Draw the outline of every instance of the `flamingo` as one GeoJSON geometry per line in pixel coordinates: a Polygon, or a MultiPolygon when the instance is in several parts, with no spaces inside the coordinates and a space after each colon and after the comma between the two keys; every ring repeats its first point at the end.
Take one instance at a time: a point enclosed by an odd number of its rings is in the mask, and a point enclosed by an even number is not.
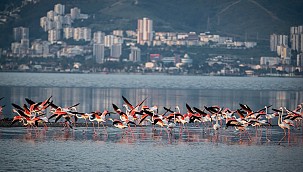
{"type": "Polygon", "coordinates": [[[240,131],[240,139],[241,141],[242,132],[245,132],[247,135],[249,139],[250,140],[251,140],[249,135],[247,131],[246,130],[246,129],[248,125],[247,123],[241,123],[243,122],[236,120],[238,119],[228,118],[226,120],[226,124],[225,128],[226,130],[229,126],[233,126],[235,129],[240,131]]]}
{"type": "Polygon", "coordinates": [[[139,103],[135,106],[133,106],[123,95],[122,97],[123,101],[127,104],[122,105],[127,109],[126,113],[129,117],[133,119],[134,120],[130,120],[133,121],[137,120],[137,116],[136,116],[137,114],[142,115],[142,113],[138,110],[138,106],[139,107],[145,102],[147,98],[146,98],[139,103]]]}
{"type": "Polygon", "coordinates": [[[113,126],[115,126],[115,127],[120,129],[124,129],[128,127],[129,123],[134,123],[130,121],[127,123],[123,122],[117,119],[108,118],[108,120],[112,121],[113,122],[113,126]]]}
{"type": "Polygon", "coordinates": [[[214,131],[215,130],[218,130],[220,127],[221,129],[221,127],[218,122],[218,115],[216,115],[216,122],[213,126],[214,131]]]}
{"type": "MultiPolygon", "coordinates": [[[[106,110],[105,109],[102,113],[100,112],[95,112],[91,114],[93,115],[90,115],[89,119],[91,122],[96,121],[97,121],[98,125],[98,130],[100,127],[100,123],[101,123],[105,131],[105,127],[103,123],[106,122],[106,115],[111,114],[106,110]]],[[[95,131],[95,127],[94,130],[95,134],[96,133],[95,131]]]]}
{"type": "Polygon", "coordinates": [[[284,130],[284,135],[280,141],[278,143],[279,145],[280,143],[286,136],[286,128],[288,131],[288,140],[289,142],[290,132],[290,125],[283,120],[282,116],[284,112],[283,111],[284,108],[282,107],[281,106],[279,110],[275,109],[271,109],[273,110],[277,112],[278,112],[279,115],[278,120],[278,126],[282,129],[284,130]]]}

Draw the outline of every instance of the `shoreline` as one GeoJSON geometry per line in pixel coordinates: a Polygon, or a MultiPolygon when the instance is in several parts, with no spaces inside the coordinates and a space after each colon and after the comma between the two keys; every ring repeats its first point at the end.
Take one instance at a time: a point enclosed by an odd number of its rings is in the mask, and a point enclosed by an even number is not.
{"type": "Polygon", "coordinates": [[[148,73],[140,72],[70,72],[50,71],[4,71],[0,70],[0,73],[32,73],[59,74],[92,74],[111,75],[156,75],[175,76],[206,76],[217,77],[215,76],[222,77],[264,77],[283,78],[303,78],[303,75],[280,75],[276,74],[254,75],[243,75],[237,74],[231,75],[225,74],[227,75],[217,75],[208,73],[198,74],[173,73],[166,73],[152,72],[148,73]]]}

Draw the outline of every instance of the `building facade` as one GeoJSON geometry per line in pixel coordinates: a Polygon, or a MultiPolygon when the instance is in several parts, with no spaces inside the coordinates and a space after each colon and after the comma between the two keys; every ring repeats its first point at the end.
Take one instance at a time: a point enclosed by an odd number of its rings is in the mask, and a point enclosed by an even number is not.
{"type": "Polygon", "coordinates": [[[14,41],[19,42],[23,39],[29,39],[29,28],[23,27],[15,27],[17,28],[13,28],[13,37],[14,41]]]}
{"type": "Polygon", "coordinates": [[[135,62],[140,62],[141,60],[141,52],[140,48],[136,47],[131,47],[131,53],[129,55],[129,60],[135,62]]]}
{"type": "Polygon", "coordinates": [[[120,57],[122,53],[122,45],[119,43],[115,43],[117,44],[113,44],[111,47],[110,56],[116,58],[120,58],[120,57]]]}
{"type": "Polygon", "coordinates": [[[104,44],[95,43],[94,45],[93,43],[93,57],[95,58],[96,62],[96,63],[100,64],[104,63],[104,44]]]}
{"type": "Polygon", "coordinates": [[[146,45],[150,46],[153,40],[153,21],[148,18],[144,18],[142,19],[138,19],[137,32],[137,43],[141,45],[148,44],[146,45]]]}
{"type": "Polygon", "coordinates": [[[303,26],[294,26],[290,28],[290,37],[291,49],[296,51],[298,52],[302,52],[303,50],[303,26]]]}

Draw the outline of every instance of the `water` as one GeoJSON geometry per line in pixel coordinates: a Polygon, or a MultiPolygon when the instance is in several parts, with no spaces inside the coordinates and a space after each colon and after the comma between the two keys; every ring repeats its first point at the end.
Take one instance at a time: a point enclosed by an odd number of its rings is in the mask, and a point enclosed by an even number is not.
{"type": "Polygon", "coordinates": [[[0,103],[8,105],[4,110],[4,114],[8,117],[12,117],[12,110],[10,104],[13,103],[21,105],[25,103],[24,98],[29,98],[37,102],[44,100],[50,96],[53,96],[54,103],[60,106],[64,107],[79,103],[78,110],[84,112],[107,109],[112,110],[112,102],[122,107],[123,102],[121,98],[123,94],[132,104],[136,104],[147,98],[145,104],[150,106],[157,105],[161,111],[163,106],[173,108],[177,105],[180,106],[182,113],[186,112],[185,103],[202,109],[205,106],[218,105],[232,109],[239,109],[239,103],[248,104],[252,109],[257,110],[262,108],[266,105],[273,105],[274,109],[283,106],[293,110],[297,105],[303,102],[303,78],[272,78],[250,77],[219,77],[197,76],[137,75],[115,75],[93,74],[78,74],[36,73],[0,73],[0,97],[6,97],[0,103]]]}
{"type": "Polygon", "coordinates": [[[303,78],[278,78],[256,77],[223,77],[215,76],[217,77],[201,76],[178,76],[156,75],[143,75],[113,74],[109,75],[101,74],[69,74],[47,73],[0,73],[0,86],[16,86],[39,87],[69,87],[102,88],[152,88],[175,89],[217,89],[240,90],[273,90],[278,91],[287,90],[303,90],[303,78]]]}
{"type": "MultiPolygon", "coordinates": [[[[187,130],[176,128],[171,135],[159,128],[154,132],[151,127],[142,127],[132,128],[132,132],[126,130],[122,131],[116,128],[108,127],[105,131],[101,128],[95,135],[92,128],[87,129],[79,127],[72,131],[62,131],[62,127],[50,127],[46,132],[41,126],[37,130],[31,130],[21,127],[0,127],[0,171],[155,171],[269,171],[297,171],[302,168],[303,143],[302,130],[292,129],[290,138],[285,138],[278,144],[284,133],[280,128],[276,127],[271,128],[267,136],[265,128],[257,134],[252,127],[248,131],[250,138],[243,132],[239,137],[240,133],[232,128],[222,129],[215,133],[211,128],[190,126],[187,130]]],[[[21,73],[0,73],[0,97],[5,97],[0,103],[6,105],[3,112],[4,117],[13,117],[11,103],[24,104],[26,97],[36,101],[42,101],[52,95],[54,103],[64,107],[79,103],[78,111],[85,112],[107,109],[112,110],[112,102],[122,108],[122,95],[128,98],[131,103],[135,104],[147,98],[145,105],[158,105],[160,112],[163,112],[163,106],[173,108],[178,104],[182,112],[186,112],[185,103],[201,108],[212,105],[218,105],[232,109],[240,108],[239,103],[247,104],[254,110],[262,108],[266,105],[272,105],[275,109],[284,106],[293,110],[298,104],[303,102],[303,78],[271,78],[249,77],[218,77],[196,76],[134,75],[71,74],[21,73]]]]}
{"type": "Polygon", "coordinates": [[[92,128],[87,129],[79,127],[73,131],[64,131],[60,128],[50,128],[46,132],[42,129],[35,131],[17,127],[13,128],[0,128],[0,143],[1,149],[0,170],[7,171],[76,171],[191,171],[222,171],[228,169],[228,171],[235,171],[241,169],[241,171],[295,171],[302,167],[303,140],[301,132],[294,133],[289,143],[285,140],[278,146],[276,137],[282,138],[282,131],[274,127],[271,134],[271,142],[266,141],[263,128],[263,135],[255,136],[253,131],[250,131],[251,135],[251,141],[244,134],[239,141],[238,133],[231,129],[223,130],[216,132],[207,129],[203,130],[200,128],[189,126],[188,130],[183,130],[181,135],[177,127],[170,137],[163,129],[162,134],[159,127],[155,132],[149,127],[141,127],[133,128],[132,132],[111,127],[106,128],[106,132],[102,129],[98,130],[98,134],[94,136],[92,128]]]}

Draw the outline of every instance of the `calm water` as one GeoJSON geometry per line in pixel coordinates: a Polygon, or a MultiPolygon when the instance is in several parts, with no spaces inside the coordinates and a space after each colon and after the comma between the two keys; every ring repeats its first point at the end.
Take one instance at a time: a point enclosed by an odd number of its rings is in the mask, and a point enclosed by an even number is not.
{"type": "MultiPolygon", "coordinates": [[[[220,171],[224,170],[233,171],[281,171],[297,171],[302,168],[303,143],[302,130],[293,129],[290,139],[285,138],[279,146],[278,142],[283,136],[283,130],[275,127],[270,129],[269,134],[263,129],[262,133],[256,134],[254,129],[249,130],[250,140],[245,134],[240,141],[239,133],[231,129],[222,129],[217,133],[207,128],[190,126],[187,130],[181,131],[177,128],[170,137],[164,129],[160,134],[160,129],[154,131],[149,127],[138,127],[129,132],[110,127],[105,131],[101,128],[96,136],[91,129],[79,128],[73,131],[62,131],[62,128],[50,128],[47,132],[41,128],[37,131],[17,127],[11,128],[0,128],[0,171],[100,171],[220,171]],[[266,135],[271,141],[266,141],[266,135]]],[[[6,105],[3,113],[4,117],[13,117],[11,103],[24,104],[26,97],[36,101],[42,101],[52,95],[55,104],[62,106],[69,106],[79,102],[78,111],[87,112],[106,109],[112,110],[112,102],[122,108],[122,95],[128,98],[134,105],[147,97],[145,105],[157,105],[161,113],[163,106],[170,107],[181,106],[181,112],[185,112],[185,103],[202,108],[203,106],[218,105],[232,109],[239,109],[239,103],[248,104],[254,111],[271,104],[276,108],[283,106],[293,110],[303,99],[303,78],[220,77],[190,76],[118,75],[83,74],[0,73],[0,97],[5,97],[0,103],[6,105]]]]}
{"type": "Polygon", "coordinates": [[[210,130],[194,127],[190,127],[180,134],[180,130],[177,129],[170,135],[163,130],[152,131],[150,127],[142,127],[133,128],[131,132],[126,130],[122,131],[116,128],[110,127],[106,129],[106,132],[101,128],[95,136],[92,129],[79,128],[73,131],[62,131],[61,128],[50,128],[46,132],[40,128],[38,132],[16,127],[14,128],[0,128],[0,143],[1,149],[0,170],[7,171],[73,171],[77,170],[84,171],[195,171],[225,171],[228,167],[228,171],[266,171],[296,171],[302,168],[303,142],[302,131],[293,133],[289,143],[285,140],[278,146],[277,139],[282,137],[283,133],[279,128],[273,128],[269,137],[272,142],[267,142],[265,138],[265,131],[257,136],[251,130],[251,141],[247,136],[243,136],[241,141],[237,133],[233,129],[221,130],[217,133],[210,130]]]}
{"type": "Polygon", "coordinates": [[[7,97],[0,103],[8,105],[4,110],[4,114],[8,117],[12,116],[10,103],[21,104],[26,103],[24,98],[29,98],[35,101],[42,101],[52,95],[54,103],[64,107],[79,103],[78,110],[84,112],[107,109],[112,110],[112,103],[116,103],[121,108],[123,103],[121,96],[127,97],[132,104],[136,104],[147,98],[145,104],[150,106],[157,105],[161,111],[163,106],[173,108],[177,105],[181,107],[181,111],[185,113],[185,102],[192,106],[203,108],[205,106],[218,105],[232,109],[239,109],[239,103],[248,104],[252,109],[257,110],[262,108],[266,105],[272,105],[276,108],[284,106],[292,110],[303,101],[303,78],[272,78],[250,77],[219,77],[197,76],[133,75],[113,75],[91,74],[78,74],[14,73],[0,73],[0,96],[7,97]]]}

